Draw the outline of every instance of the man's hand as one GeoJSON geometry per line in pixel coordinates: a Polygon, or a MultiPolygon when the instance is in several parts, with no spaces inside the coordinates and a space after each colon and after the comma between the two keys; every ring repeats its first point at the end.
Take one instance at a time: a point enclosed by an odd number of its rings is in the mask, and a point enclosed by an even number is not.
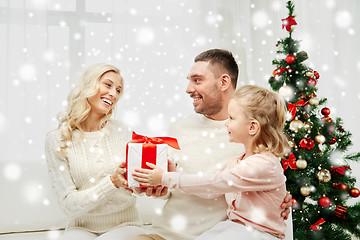
{"type": "Polygon", "coordinates": [[[168,187],[158,186],[156,187],[150,186],[146,188],[144,188],[136,187],[135,190],[138,194],[143,193],[147,193],[145,194],[149,197],[152,196],[157,197],[161,197],[166,195],[168,191],[168,187]]]}
{"type": "Polygon", "coordinates": [[[281,205],[281,208],[285,210],[281,212],[281,216],[285,219],[283,220],[287,220],[290,213],[290,207],[292,206],[291,199],[292,199],[292,195],[288,192],[285,198],[284,197],[284,201],[281,205]]]}
{"type": "Polygon", "coordinates": [[[175,165],[172,161],[168,160],[168,172],[176,172],[176,169],[175,165]]]}

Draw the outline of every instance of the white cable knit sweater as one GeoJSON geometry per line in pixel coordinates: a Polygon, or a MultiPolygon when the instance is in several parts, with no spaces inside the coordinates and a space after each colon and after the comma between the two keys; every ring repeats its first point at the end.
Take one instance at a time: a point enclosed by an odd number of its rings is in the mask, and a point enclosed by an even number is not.
{"type": "MultiPolygon", "coordinates": [[[[45,151],[48,167],[50,180],[60,206],[70,219],[66,229],[77,228],[82,228],[92,232],[101,233],[118,226],[132,225],[141,226],[141,221],[137,210],[135,206],[136,198],[122,188],[117,189],[111,182],[110,177],[115,171],[121,162],[125,160],[126,148],[126,143],[131,139],[131,135],[127,128],[118,122],[109,120],[102,130],[95,132],[85,132],[82,138],[77,141],[73,141],[65,151],[65,158],[60,152],[60,129],[55,129],[47,134],[46,141],[45,151]]],[[[74,137],[80,133],[77,130],[74,137]]]]}

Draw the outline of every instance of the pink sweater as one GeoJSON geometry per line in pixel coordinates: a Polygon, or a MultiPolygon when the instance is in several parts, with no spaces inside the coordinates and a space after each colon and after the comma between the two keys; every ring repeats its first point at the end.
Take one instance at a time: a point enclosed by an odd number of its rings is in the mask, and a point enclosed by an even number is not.
{"type": "Polygon", "coordinates": [[[224,194],[228,205],[227,214],[229,219],[251,227],[257,230],[271,234],[279,238],[283,239],[285,235],[286,224],[281,216],[281,205],[286,195],[285,177],[279,159],[270,152],[261,152],[263,153],[253,155],[245,159],[236,159],[229,162],[224,170],[211,175],[191,174],[184,174],[173,172],[164,173],[162,180],[162,184],[172,188],[176,188],[185,193],[193,194],[205,198],[215,198],[224,194]]]}

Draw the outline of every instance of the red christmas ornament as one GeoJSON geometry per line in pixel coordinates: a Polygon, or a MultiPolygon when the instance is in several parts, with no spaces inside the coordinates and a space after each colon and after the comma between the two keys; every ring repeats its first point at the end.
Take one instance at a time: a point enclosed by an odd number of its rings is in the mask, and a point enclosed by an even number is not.
{"type": "Polygon", "coordinates": [[[297,200],[293,198],[291,199],[292,207],[295,207],[297,204],[297,200]]]}
{"type": "Polygon", "coordinates": [[[351,188],[350,190],[349,188],[349,193],[352,197],[356,198],[359,197],[360,193],[359,189],[355,188],[351,188]]]}
{"type": "Polygon", "coordinates": [[[347,189],[347,185],[338,183],[339,182],[335,182],[334,184],[333,182],[333,188],[336,189],[340,189],[346,191],[347,189]]]}
{"type": "Polygon", "coordinates": [[[290,54],[286,56],[285,60],[288,64],[292,64],[295,60],[295,56],[291,54],[290,54]]]}
{"type": "Polygon", "coordinates": [[[312,139],[308,138],[303,138],[305,139],[301,139],[299,143],[299,144],[301,148],[309,150],[313,148],[314,146],[314,141],[312,139]]]}
{"type": "Polygon", "coordinates": [[[317,83],[316,79],[312,78],[309,78],[306,84],[311,86],[314,87],[315,87],[317,83]]]}
{"type": "Polygon", "coordinates": [[[339,187],[339,189],[341,189],[345,191],[347,190],[347,185],[343,184],[340,184],[339,187]]]}
{"type": "Polygon", "coordinates": [[[296,21],[292,18],[294,18],[294,16],[290,16],[284,19],[282,19],[283,23],[282,24],[282,29],[284,29],[284,26],[289,33],[291,30],[291,26],[293,25],[297,25],[296,21]]]}
{"type": "Polygon", "coordinates": [[[323,117],[328,117],[328,116],[330,113],[330,109],[326,107],[321,110],[321,114],[325,116],[323,117]]]}
{"type": "Polygon", "coordinates": [[[330,199],[327,197],[324,196],[320,198],[319,201],[319,205],[324,208],[325,207],[329,207],[330,205],[330,199]]]}

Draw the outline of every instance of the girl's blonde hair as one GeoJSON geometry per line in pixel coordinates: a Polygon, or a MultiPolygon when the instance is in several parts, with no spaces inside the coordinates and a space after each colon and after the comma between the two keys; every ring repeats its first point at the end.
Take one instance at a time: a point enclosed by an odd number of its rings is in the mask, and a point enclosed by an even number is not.
{"type": "Polygon", "coordinates": [[[259,124],[259,130],[254,137],[253,145],[251,150],[255,153],[258,153],[264,151],[270,151],[276,156],[280,157],[286,154],[289,148],[288,138],[284,132],[284,125],[286,120],[287,110],[285,102],[277,93],[258,86],[246,85],[235,91],[233,99],[235,100],[245,108],[245,116],[252,120],[256,120],[259,124]]]}
{"type": "MultiPolygon", "coordinates": [[[[91,107],[87,99],[97,94],[99,89],[99,85],[101,77],[106,73],[111,71],[116,73],[120,75],[119,69],[112,65],[102,63],[98,63],[90,66],[85,70],[79,82],[75,87],[69,94],[67,100],[67,106],[64,112],[58,114],[59,126],[61,133],[61,141],[65,144],[60,147],[62,151],[67,148],[69,142],[73,140],[73,134],[74,130],[80,130],[80,138],[84,132],[83,130],[82,123],[86,120],[91,109],[91,107]]],[[[109,114],[104,115],[100,122],[100,128],[102,128],[111,116],[113,111],[113,107],[108,113],[109,114]]],[[[121,86],[123,90],[123,80],[121,76],[121,86]]]]}

